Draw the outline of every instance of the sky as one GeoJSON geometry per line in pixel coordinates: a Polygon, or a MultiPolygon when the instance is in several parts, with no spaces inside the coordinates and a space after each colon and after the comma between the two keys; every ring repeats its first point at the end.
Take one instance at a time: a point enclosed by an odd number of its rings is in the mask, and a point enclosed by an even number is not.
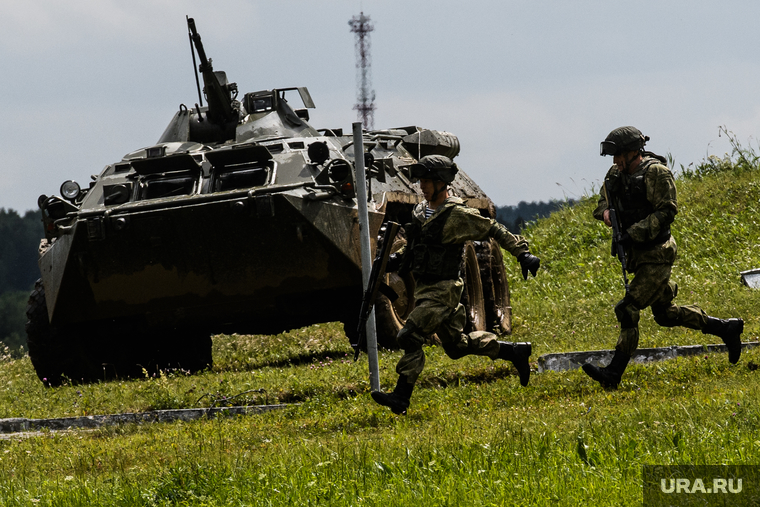
{"type": "Polygon", "coordinates": [[[181,103],[191,106],[198,101],[185,16],[193,17],[215,70],[223,70],[242,92],[297,86],[308,87],[316,105],[310,121],[317,128],[341,128],[350,133],[357,93],[355,41],[347,22],[362,11],[371,18],[371,83],[376,96],[375,129],[414,125],[458,135],[462,149],[456,161],[498,206],[580,197],[595,193],[612,160],[599,157],[599,144],[616,126],[633,125],[652,138],[646,148],[674,157],[676,170],[712,155],[723,156],[732,146],[718,128],[724,126],[742,145],[756,147],[760,119],[760,40],[757,35],[760,2],[685,0],[551,0],[264,0],[0,0],[0,61],[4,78],[0,87],[4,120],[0,124],[0,209],[35,210],[39,194],[58,194],[61,182],[71,178],[86,186],[92,176],[128,153],[156,142],[181,103]]]}

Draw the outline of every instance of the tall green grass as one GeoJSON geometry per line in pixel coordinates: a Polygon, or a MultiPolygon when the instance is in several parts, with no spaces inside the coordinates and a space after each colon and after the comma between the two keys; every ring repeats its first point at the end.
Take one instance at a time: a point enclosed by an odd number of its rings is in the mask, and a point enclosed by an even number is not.
{"type": "MultiPolygon", "coordinates": [[[[290,408],[255,416],[149,425],[126,425],[89,431],[49,432],[0,439],[0,506],[139,505],[404,505],[640,505],[642,498],[641,466],[647,464],[760,464],[760,414],[758,384],[760,349],[745,351],[739,364],[731,367],[723,354],[713,354],[629,367],[618,391],[605,391],[579,371],[533,375],[529,386],[522,389],[510,364],[471,357],[453,362],[438,348],[427,348],[428,361],[406,417],[399,417],[371,402],[366,362],[352,363],[348,342],[337,323],[329,323],[272,336],[221,335],[214,338],[215,369],[192,377],[175,371],[135,380],[46,388],[36,378],[28,358],[0,360],[0,417],[57,417],[172,408],[287,402],[290,408]]],[[[590,197],[537,222],[524,232],[543,263],[537,278],[523,281],[513,259],[507,257],[514,316],[514,339],[534,342],[534,357],[547,352],[612,348],[618,334],[612,308],[623,292],[619,266],[609,253],[609,230],[589,216],[596,198],[590,197]]],[[[714,316],[745,318],[745,340],[757,340],[759,295],[741,284],[738,272],[760,266],[757,215],[760,198],[757,165],[741,169],[735,152],[722,170],[692,168],[677,179],[680,208],[673,230],[681,252],[673,276],[680,286],[677,302],[699,304],[714,316]]],[[[641,321],[641,346],[708,343],[716,340],[695,331],[658,328],[646,310],[641,321]]],[[[387,389],[395,383],[395,364],[401,352],[381,350],[381,382],[387,389]]]]}

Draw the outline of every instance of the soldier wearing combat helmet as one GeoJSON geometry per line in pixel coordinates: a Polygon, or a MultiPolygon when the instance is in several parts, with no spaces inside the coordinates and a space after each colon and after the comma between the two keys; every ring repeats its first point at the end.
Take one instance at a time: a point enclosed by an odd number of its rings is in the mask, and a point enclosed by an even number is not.
{"type": "Polygon", "coordinates": [[[406,413],[415,382],[424,368],[425,356],[422,347],[427,337],[436,332],[447,355],[453,359],[475,355],[511,361],[518,371],[521,384],[525,387],[529,381],[530,369],[528,361],[532,348],[530,343],[513,343],[498,341],[496,334],[480,331],[465,334],[466,315],[464,307],[460,302],[464,286],[460,273],[464,243],[469,240],[478,241],[494,238],[499,245],[519,260],[525,280],[529,272],[535,276],[541,261],[530,253],[527,241],[520,236],[513,235],[502,225],[492,219],[481,216],[478,210],[467,207],[462,199],[450,195],[448,186],[455,178],[458,168],[447,156],[429,155],[410,167],[411,177],[418,180],[426,200],[414,207],[412,223],[405,226],[407,245],[389,259],[387,271],[412,272],[416,283],[415,295],[416,305],[397,337],[398,343],[405,351],[396,368],[399,377],[395,390],[389,393],[372,392],[373,400],[399,414],[406,413]]]}
{"type": "Polygon", "coordinates": [[[723,320],[709,316],[696,305],[677,306],[673,301],[678,292],[677,284],[670,280],[672,267],[676,257],[677,247],[670,229],[678,210],[676,191],[673,175],[667,167],[665,158],[643,149],[649,138],[632,126],[614,129],[601,144],[601,155],[612,155],[614,164],[606,175],[593,216],[611,227],[610,210],[614,208],[621,234],[620,241],[624,248],[628,272],[635,274],[624,297],[615,307],[615,314],[621,328],[614,355],[609,365],[603,368],[588,364],[583,365],[583,371],[606,388],[616,388],[629,361],[639,342],[639,311],[650,306],[656,323],[665,327],[682,326],[720,337],[727,346],[730,364],[738,362],[741,352],[740,336],[743,331],[743,320],[736,318],[723,320]]]}

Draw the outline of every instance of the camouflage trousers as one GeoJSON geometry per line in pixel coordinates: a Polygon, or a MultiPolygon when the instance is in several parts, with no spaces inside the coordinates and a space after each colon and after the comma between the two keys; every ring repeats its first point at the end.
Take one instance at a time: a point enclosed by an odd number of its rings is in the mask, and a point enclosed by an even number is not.
{"type": "Polygon", "coordinates": [[[404,350],[404,354],[397,365],[396,372],[401,376],[405,376],[407,383],[414,384],[425,366],[425,355],[423,349],[427,337],[436,333],[446,354],[454,360],[469,355],[487,356],[493,359],[498,358],[499,346],[497,335],[482,330],[466,334],[462,332],[466,323],[466,310],[460,302],[464,285],[462,279],[441,281],[430,285],[418,284],[415,294],[416,305],[409,316],[403,329],[399,332],[398,339],[399,344],[404,350]]]}
{"type": "Polygon", "coordinates": [[[630,355],[638,348],[639,334],[638,324],[640,316],[640,310],[651,307],[654,319],[660,326],[667,327],[681,326],[693,329],[700,330],[704,328],[707,322],[707,314],[699,307],[695,305],[678,306],[672,302],[678,291],[677,283],[670,281],[672,264],[641,264],[636,269],[634,277],[630,285],[629,293],[615,306],[615,313],[620,325],[620,332],[616,349],[630,355]]]}

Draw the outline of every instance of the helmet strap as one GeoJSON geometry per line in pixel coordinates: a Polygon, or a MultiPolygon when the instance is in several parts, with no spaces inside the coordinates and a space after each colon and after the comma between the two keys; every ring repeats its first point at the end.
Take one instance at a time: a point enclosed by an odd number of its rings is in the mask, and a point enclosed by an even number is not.
{"type": "Polygon", "coordinates": [[[438,197],[440,193],[447,189],[447,184],[441,180],[432,180],[434,181],[434,188],[438,189],[432,194],[431,198],[431,202],[436,202],[438,197]],[[440,188],[437,188],[437,185],[436,181],[442,181],[440,182],[444,183],[440,188]]]}
{"type": "Polygon", "coordinates": [[[636,159],[641,153],[640,151],[633,151],[631,157],[623,157],[624,163],[623,172],[628,173],[632,161],[636,159]]]}

